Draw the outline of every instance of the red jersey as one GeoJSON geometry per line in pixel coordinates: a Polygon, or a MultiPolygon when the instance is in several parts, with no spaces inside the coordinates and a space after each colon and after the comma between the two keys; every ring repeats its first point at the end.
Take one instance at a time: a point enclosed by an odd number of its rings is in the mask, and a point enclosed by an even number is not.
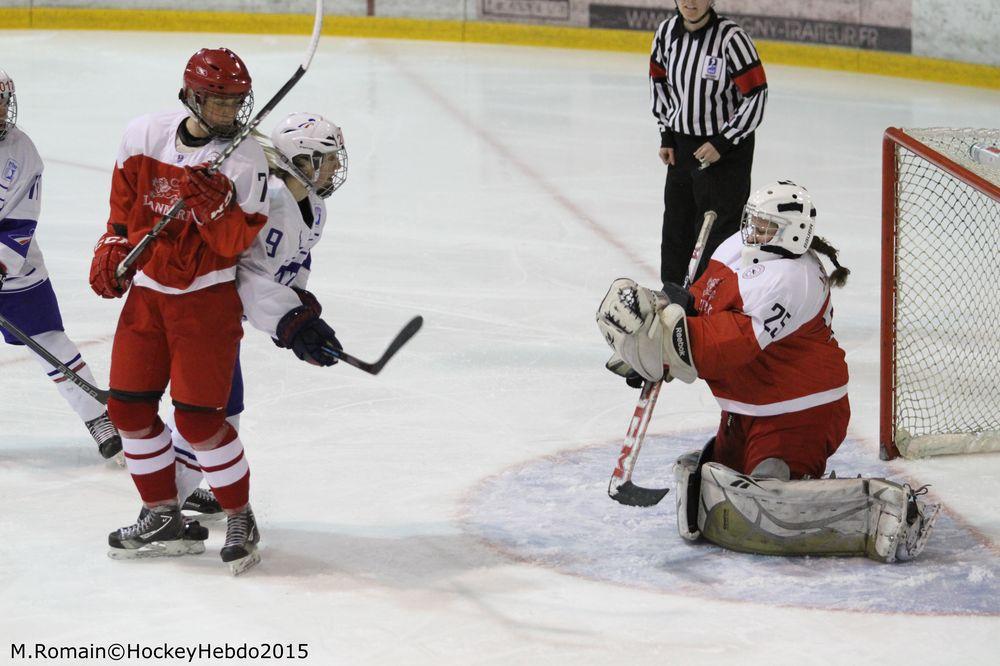
{"type": "Polygon", "coordinates": [[[742,238],[739,232],[725,241],[714,253],[705,272],[691,288],[699,316],[687,318],[694,361],[700,377],[706,381],[724,411],[755,416],[769,416],[803,410],[838,400],[847,394],[848,372],[843,350],[839,348],[831,328],[833,312],[826,271],[813,251],[792,260],[765,252],[757,253],[759,263],[742,266],[742,238]]]}
{"type": "MultiPolygon", "coordinates": [[[[257,141],[247,140],[242,142],[219,168],[235,185],[235,204],[219,219],[204,225],[195,224],[189,210],[183,209],[163,230],[142,258],[142,266],[133,284],[169,294],[187,293],[234,279],[239,255],[250,245],[267,220],[268,205],[266,195],[267,161],[257,141]]],[[[110,232],[126,236],[134,246],[179,197],[179,184],[184,175],[184,168],[209,162],[219,155],[229,142],[223,139],[214,139],[204,146],[192,148],[181,143],[177,137],[178,126],[189,116],[185,110],[141,116],[130,123],[123,138],[113,176],[108,227],[110,232]]]]}

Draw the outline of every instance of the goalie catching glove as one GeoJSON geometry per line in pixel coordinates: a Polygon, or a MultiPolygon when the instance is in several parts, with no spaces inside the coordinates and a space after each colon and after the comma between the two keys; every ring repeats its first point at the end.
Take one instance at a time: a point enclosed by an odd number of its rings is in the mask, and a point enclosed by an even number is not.
{"type": "Polygon", "coordinates": [[[232,181],[220,172],[211,173],[207,164],[203,164],[196,167],[187,167],[185,176],[180,185],[180,194],[184,201],[186,207],[191,211],[195,221],[198,225],[202,225],[213,222],[222,217],[233,204],[235,192],[232,181]]]}
{"type": "Polygon", "coordinates": [[[652,291],[627,278],[619,278],[612,283],[596,314],[597,324],[607,342],[622,360],[647,380],[656,382],[665,379],[664,365],[668,369],[667,379],[674,377],[689,384],[698,377],[691,350],[684,307],[670,301],[664,293],[652,291]]]}

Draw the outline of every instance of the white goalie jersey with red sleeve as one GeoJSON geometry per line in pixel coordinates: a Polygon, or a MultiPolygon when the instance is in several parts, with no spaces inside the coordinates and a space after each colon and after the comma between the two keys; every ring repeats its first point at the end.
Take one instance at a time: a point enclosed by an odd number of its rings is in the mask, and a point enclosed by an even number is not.
{"type": "Polygon", "coordinates": [[[826,272],[813,250],[798,258],[786,258],[767,252],[756,252],[757,263],[743,267],[741,234],[737,233],[725,241],[714,253],[705,272],[691,288],[699,315],[688,319],[691,348],[699,376],[706,381],[724,411],[755,416],[768,416],[804,410],[841,399],[848,391],[848,373],[844,352],[838,345],[831,327],[833,314],[826,272]]]}
{"type": "Polygon", "coordinates": [[[285,314],[303,304],[293,288],[305,289],[310,275],[312,263],[311,249],[318,243],[327,224],[326,201],[312,192],[301,202],[297,202],[279,176],[271,176],[268,181],[270,208],[267,222],[250,247],[242,256],[237,266],[237,286],[244,308],[244,314],[253,327],[275,337],[278,323],[285,314]]]}

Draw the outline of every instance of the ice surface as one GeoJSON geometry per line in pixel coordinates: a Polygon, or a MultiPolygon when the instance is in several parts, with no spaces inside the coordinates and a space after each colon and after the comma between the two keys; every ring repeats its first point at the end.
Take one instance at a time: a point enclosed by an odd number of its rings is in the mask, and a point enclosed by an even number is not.
{"type": "MultiPolygon", "coordinates": [[[[364,359],[375,358],[398,327],[419,312],[426,327],[375,379],[348,367],[311,368],[248,329],[243,355],[248,407],[241,429],[252,471],[252,495],[263,536],[263,564],[240,579],[231,579],[217,556],[223,533],[214,527],[206,555],[169,561],[113,562],[104,555],[107,532],[134,519],[139,503],[127,475],[100,461],[84,429],[21,348],[0,347],[0,632],[6,641],[87,644],[117,640],[143,643],[308,642],[314,664],[637,664],[984,663],[1000,646],[995,595],[999,455],[894,463],[895,473],[929,484],[950,512],[927,561],[893,569],[858,560],[782,562],[681,546],[666,508],[626,513],[603,494],[636,396],[602,368],[608,354],[592,316],[611,279],[625,275],[655,285],[663,177],[654,122],[648,111],[645,55],[325,38],[308,74],[265,125],[296,109],[320,111],[343,126],[351,161],[347,184],[330,200],[331,228],[315,254],[312,287],[346,348],[364,359]],[[610,561],[605,533],[583,541],[580,528],[596,523],[633,544],[620,571],[610,561]],[[540,509],[525,499],[546,494],[540,470],[547,466],[569,486],[540,509]],[[487,538],[489,530],[529,544],[523,550],[487,538]],[[860,590],[868,583],[884,597],[865,603],[860,590]],[[789,591],[810,575],[809,594],[789,591]],[[727,577],[742,594],[719,592],[727,577]],[[552,531],[524,527],[533,517],[552,531]],[[969,549],[973,532],[987,544],[969,549]]],[[[3,31],[2,64],[18,83],[19,125],[32,136],[47,164],[40,237],[67,327],[103,383],[120,302],[97,299],[86,286],[90,251],[106,220],[110,172],[125,123],[143,112],[175,108],[183,62],[201,46],[227,45],[245,57],[261,102],[287,79],[301,59],[306,37],[3,31]]],[[[848,287],[836,295],[835,329],[850,361],[854,460],[876,462],[880,136],[886,126],[986,126],[995,122],[1000,93],[952,86],[770,66],[771,97],[757,146],[753,185],[788,176],[810,188],[819,210],[819,226],[854,272],[848,287]]],[[[673,433],[710,432],[719,412],[704,387],[671,385],[661,396],[639,468],[664,480],[669,449],[653,445],[673,433]]]]}

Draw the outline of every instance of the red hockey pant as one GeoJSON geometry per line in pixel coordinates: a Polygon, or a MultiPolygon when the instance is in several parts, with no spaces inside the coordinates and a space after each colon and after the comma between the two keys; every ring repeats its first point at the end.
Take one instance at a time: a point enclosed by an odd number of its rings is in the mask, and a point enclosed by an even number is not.
{"type": "Polygon", "coordinates": [[[850,415],[849,397],[845,396],[839,400],[805,410],[772,416],[752,416],[723,412],[715,443],[714,460],[741,473],[748,474],[765,459],[776,458],[783,460],[791,470],[791,479],[806,477],[819,478],[825,471],[827,459],[834,453],[845,438],[850,415]]]}
{"type": "MultiPolygon", "coordinates": [[[[171,295],[140,287],[131,288],[121,314],[113,343],[110,383],[113,390],[131,393],[152,393],[164,391],[169,381],[171,398],[178,403],[223,411],[228,401],[239,342],[242,337],[242,306],[233,281],[185,294],[171,295]]],[[[191,442],[199,439],[186,437],[191,442]]]]}

